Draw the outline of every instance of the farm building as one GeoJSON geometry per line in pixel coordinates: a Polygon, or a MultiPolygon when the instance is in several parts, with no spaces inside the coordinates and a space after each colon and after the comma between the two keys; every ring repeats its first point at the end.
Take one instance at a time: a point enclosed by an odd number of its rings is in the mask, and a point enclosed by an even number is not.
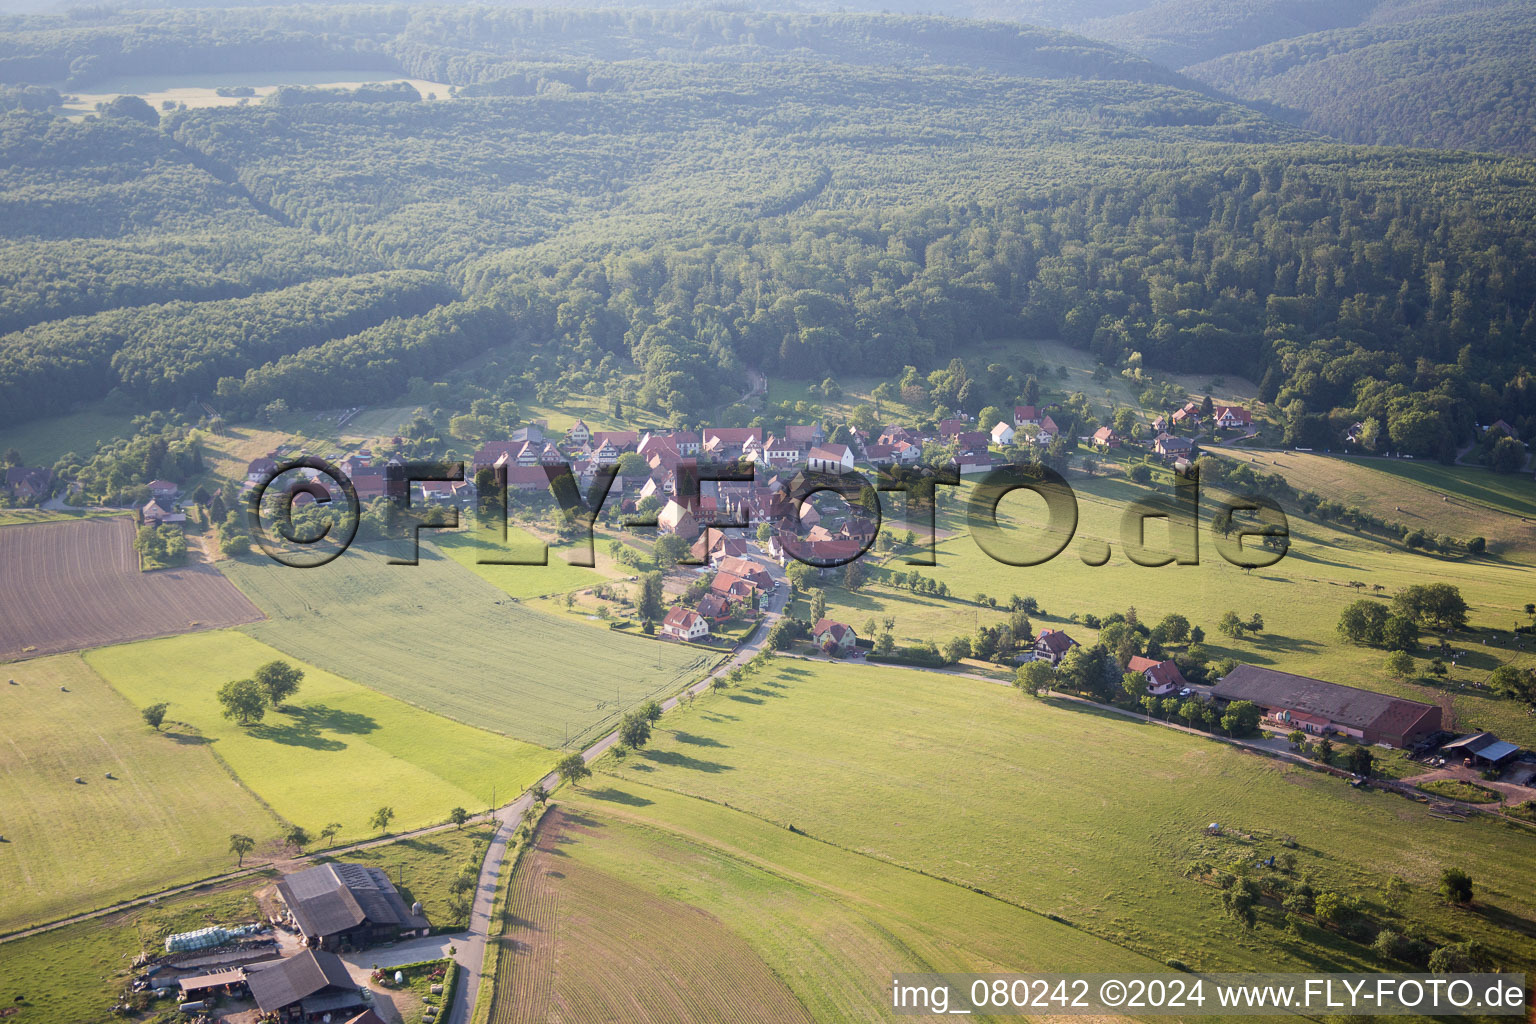
{"type": "Polygon", "coordinates": [[[279,1022],[319,1020],[328,1015],[333,1019],[346,1019],[368,1009],[365,997],[351,978],[342,960],[335,954],[323,951],[308,950],[285,960],[250,965],[246,969],[246,983],[262,1015],[274,1015],[279,1022]]]}
{"type": "Polygon", "coordinates": [[[1117,432],[1111,427],[1105,426],[1096,430],[1092,437],[1092,442],[1095,447],[1106,451],[1121,446],[1121,439],[1117,432]]]}
{"type": "Polygon", "coordinates": [[[1498,767],[1514,759],[1519,753],[1519,748],[1515,744],[1498,740],[1496,736],[1485,732],[1481,732],[1461,737],[1440,747],[1440,753],[1448,758],[1468,758],[1475,764],[1498,767]]]}
{"type": "Polygon", "coordinates": [[[1219,681],[1212,693],[1219,702],[1249,701],[1260,706],[1269,720],[1280,728],[1296,728],[1315,734],[1338,733],[1368,743],[1410,748],[1441,730],[1441,710],[1437,706],[1251,665],[1239,665],[1219,681]]]}
{"type": "Polygon", "coordinates": [[[375,943],[428,934],[430,926],[418,904],[409,908],[383,870],[358,864],[330,863],[285,876],[276,888],[308,945],[330,950],[346,947],[360,949],[375,943]]]}

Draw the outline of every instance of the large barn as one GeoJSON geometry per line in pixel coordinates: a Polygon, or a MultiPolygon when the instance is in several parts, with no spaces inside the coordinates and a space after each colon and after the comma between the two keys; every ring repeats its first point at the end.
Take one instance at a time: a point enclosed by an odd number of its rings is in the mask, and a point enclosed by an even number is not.
{"type": "Polygon", "coordinates": [[[1441,731],[1441,710],[1437,706],[1251,665],[1241,665],[1233,669],[1214,687],[1213,696],[1221,702],[1249,701],[1260,706],[1269,720],[1318,735],[1339,734],[1367,743],[1407,748],[1426,740],[1441,731]]]}
{"type": "Polygon", "coordinates": [[[308,945],[328,950],[361,949],[376,943],[428,934],[430,927],[418,904],[408,907],[383,870],[358,864],[330,863],[285,876],[276,888],[308,945]]]}
{"type": "Polygon", "coordinates": [[[269,1015],[279,1021],[344,1020],[367,1009],[369,1004],[338,956],[327,952],[307,950],[291,958],[265,964],[250,965],[246,970],[248,988],[262,1015],[269,1015]]]}

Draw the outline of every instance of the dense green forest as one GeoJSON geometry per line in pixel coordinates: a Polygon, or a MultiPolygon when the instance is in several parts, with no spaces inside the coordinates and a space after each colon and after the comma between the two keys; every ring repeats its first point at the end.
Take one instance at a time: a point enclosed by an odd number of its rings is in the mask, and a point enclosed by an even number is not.
{"type": "Polygon", "coordinates": [[[195,71],[307,32],[314,38],[282,67],[346,55],[452,87],[433,100],[408,87],[286,88],[250,105],[157,111],[124,103],[73,121],[31,99],[0,116],[5,243],[17,258],[0,277],[8,333],[0,338],[0,417],[22,420],[118,390],[153,408],[199,396],[243,417],[280,398],[303,408],[383,401],[492,347],[508,347],[540,375],[608,387],[658,416],[692,423],[738,394],[745,367],[799,377],[936,368],[975,340],[1024,335],[1061,337],[1107,364],[1246,374],[1280,407],[1294,443],[1327,445],[1349,421],[1373,418],[1384,447],[1444,457],[1495,417],[1532,431],[1531,353],[1536,342],[1535,164],[1521,159],[1342,146],[1204,91],[1189,79],[1103,45],[1049,30],[918,17],[339,6],[16,19],[0,39],[0,62],[68,60],[70,82],[145,69],[147,61],[195,71]]]}
{"type": "Polygon", "coordinates": [[[1301,36],[1199,64],[1187,69],[1200,79],[1242,98],[1267,102],[1293,111],[1299,123],[1350,142],[1491,150],[1536,155],[1536,4],[1517,0],[1508,4],[1427,4],[1410,20],[1376,18],[1356,27],[1301,36]]]}

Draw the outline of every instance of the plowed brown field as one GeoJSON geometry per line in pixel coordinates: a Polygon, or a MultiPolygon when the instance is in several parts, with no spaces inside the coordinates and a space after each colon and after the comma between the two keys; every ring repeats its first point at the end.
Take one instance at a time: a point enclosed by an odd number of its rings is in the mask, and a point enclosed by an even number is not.
{"type": "Polygon", "coordinates": [[[513,885],[492,1017],[494,1024],[535,1024],[622,1021],[632,1024],[708,1021],[724,1024],[792,1024],[810,1021],[803,1006],[745,942],[712,915],[683,903],[661,898],[587,865],[565,851],[583,840],[583,816],[553,809],[540,828],[538,844],[520,863],[513,885]]]}
{"type": "Polygon", "coordinates": [[[236,625],[262,619],[260,611],[219,572],[204,564],[141,573],[133,546],[135,526],[127,516],[58,523],[7,526],[0,530],[0,662],[142,639],[236,625]]]}

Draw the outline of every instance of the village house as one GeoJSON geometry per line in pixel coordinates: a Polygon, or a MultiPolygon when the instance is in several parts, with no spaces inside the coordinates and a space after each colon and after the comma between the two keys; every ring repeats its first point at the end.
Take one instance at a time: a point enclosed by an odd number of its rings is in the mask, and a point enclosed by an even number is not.
{"type": "Polygon", "coordinates": [[[857,637],[853,628],[843,623],[824,618],[815,623],[812,630],[812,636],[817,646],[831,654],[843,657],[856,647],[857,637]]]}
{"type": "Polygon", "coordinates": [[[1099,427],[1092,436],[1092,444],[1101,450],[1107,451],[1121,446],[1121,439],[1111,426],[1099,427]]]}
{"type": "Polygon", "coordinates": [[[162,479],[157,479],[149,482],[147,486],[152,497],[157,498],[174,499],[181,488],[174,482],[162,479]]]}
{"type": "Polygon", "coordinates": [[[669,609],[662,622],[661,631],[663,636],[684,641],[696,641],[708,638],[710,634],[710,628],[706,618],[694,611],[679,606],[669,609]]]}
{"type": "Polygon", "coordinates": [[[854,457],[848,445],[830,442],[810,448],[806,462],[810,471],[842,475],[854,469],[854,457]]]}
{"type": "Polygon", "coordinates": [[[758,564],[748,559],[731,556],[721,558],[718,564],[719,571],[746,579],[760,590],[766,592],[773,589],[774,581],[768,572],[758,564]]]}
{"type": "Polygon", "coordinates": [[[1041,418],[1033,438],[1035,444],[1044,446],[1053,442],[1060,434],[1060,430],[1055,422],[1048,414],[1041,418]]]}
{"type": "Polygon", "coordinates": [[[969,426],[967,420],[960,418],[950,418],[939,421],[937,428],[937,436],[947,440],[952,440],[960,434],[967,431],[969,426]]]}
{"type": "Polygon", "coordinates": [[[1199,405],[1190,401],[1173,413],[1170,419],[1172,426],[1176,427],[1180,426],[1197,427],[1202,423],[1202,418],[1199,405]]]}
{"type": "Polygon", "coordinates": [[[277,462],[271,457],[262,456],[253,460],[247,465],[246,482],[254,484],[264,479],[277,470],[277,462]]]}
{"type": "Polygon", "coordinates": [[[1053,666],[1058,666],[1070,649],[1078,644],[1063,631],[1046,628],[1041,630],[1034,644],[1035,659],[1047,661],[1053,666]]]}
{"type": "Polygon", "coordinates": [[[283,1024],[350,1017],[368,1009],[368,1002],[359,988],[352,980],[343,961],[331,952],[308,950],[287,959],[249,965],[245,968],[246,983],[262,1015],[270,1015],[283,1024]]]}
{"type": "Polygon", "coordinates": [[[1016,433],[1015,429],[1005,422],[999,421],[991,428],[990,435],[991,443],[1000,446],[1007,446],[1013,444],[1016,433]]]}
{"type": "Polygon", "coordinates": [[[308,946],[326,950],[362,949],[380,943],[429,934],[430,926],[419,903],[408,907],[387,875],[378,868],[353,863],[329,863],[285,876],[277,885],[278,894],[308,946]]]}
{"type": "Polygon", "coordinates": [[[1409,748],[1441,731],[1442,712],[1438,706],[1251,665],[1239,665],[1217,683],[1212,694],[1222,705],[1246,700],[1259,706],[1269,727],[1284,731],[1296,729],[1316,735],[1339,734],[1367,743],[1409,748]]]}
{"type": "Polygon", "coordinates": [[[699,615],[715,623],[722,623],[731,617],[732,607],[721,595],[709,591],[701,597],[695,609],[699,615]]]}
{"type": "Polygon", "coordinates": [[[1157,435],[1154,441],[1154,449],[1156,453],[1166,459],[1187,458],[1193,453],[1194,445],[1189,439],[1176,436],[1165,432],[1157,435]]]}
{"type": "Polygon", "coordinates": [[[142,507],[141,514],[144,525],[155,526],[184,523],[186,519],[185,514],[176,509],[175,505],[170,499],[157,497],[152,499],[142,507]]]}
{"type": "Polygon", "coordinates": [[[735,610],[742,608],[753,611],[757,605],[758,589],[751,581],[724,571],[716,573],[710,584],[710,592],[718,596],[735,610]]]}
{"type": "Polygon", "coordinates": [[[1252,415],[1246,408],[1235,406],[1222,406],[1215,408],[1213,418],[1214,425],[1221,429],[1246,429],[1252,425],[1252,415]]]}
{"type": "Polygon", "coordinates": [[[584,446],[591,440],[592,432],[582,419],[577,419],[573,425],[566,431],[566,440],[573,445],[584,446]]]}
{"type": "Polygon", "coordinates": [[[1026,425],[1037,426],[1042,423],[1040,410],[1034,405],[1014,406],[1013,415],[1014,426],[1019,429],[1026,425]]]}
{"type": "Polygon", "coordinates": [[[1158,661],[1141,656],[1132,656],[1127,665],[1127,671],[1141,673],[1146,679],[1147,693],[1154,696],[1164,696],[1177,693],[1189,685],[1176,664],[1171,660],[1158,661]]]}
{"type": "Polygon", "coordinates": [[[1506,421],[1501,418],[1496,420],[1488,426],[1486,432],[1491,432],[1498,431],[1510,438],[1516,440],[1520,439],[1519,432],[1506,421]]]}
{"type": "Polygon", "coordinates": [[[46,497],[52,486],[52,470],[42,467],[8,467],[5,472],[4,484],[6,492],[16,499],[34,500],[46,497]]]}
{"type": "Polygon", "coordinates": [[[787,440],[799,446],[803,449],[822,444],[826,439],[822,424],[817,422],[809,424],[786,425],[784,433],[787,440]]]}

